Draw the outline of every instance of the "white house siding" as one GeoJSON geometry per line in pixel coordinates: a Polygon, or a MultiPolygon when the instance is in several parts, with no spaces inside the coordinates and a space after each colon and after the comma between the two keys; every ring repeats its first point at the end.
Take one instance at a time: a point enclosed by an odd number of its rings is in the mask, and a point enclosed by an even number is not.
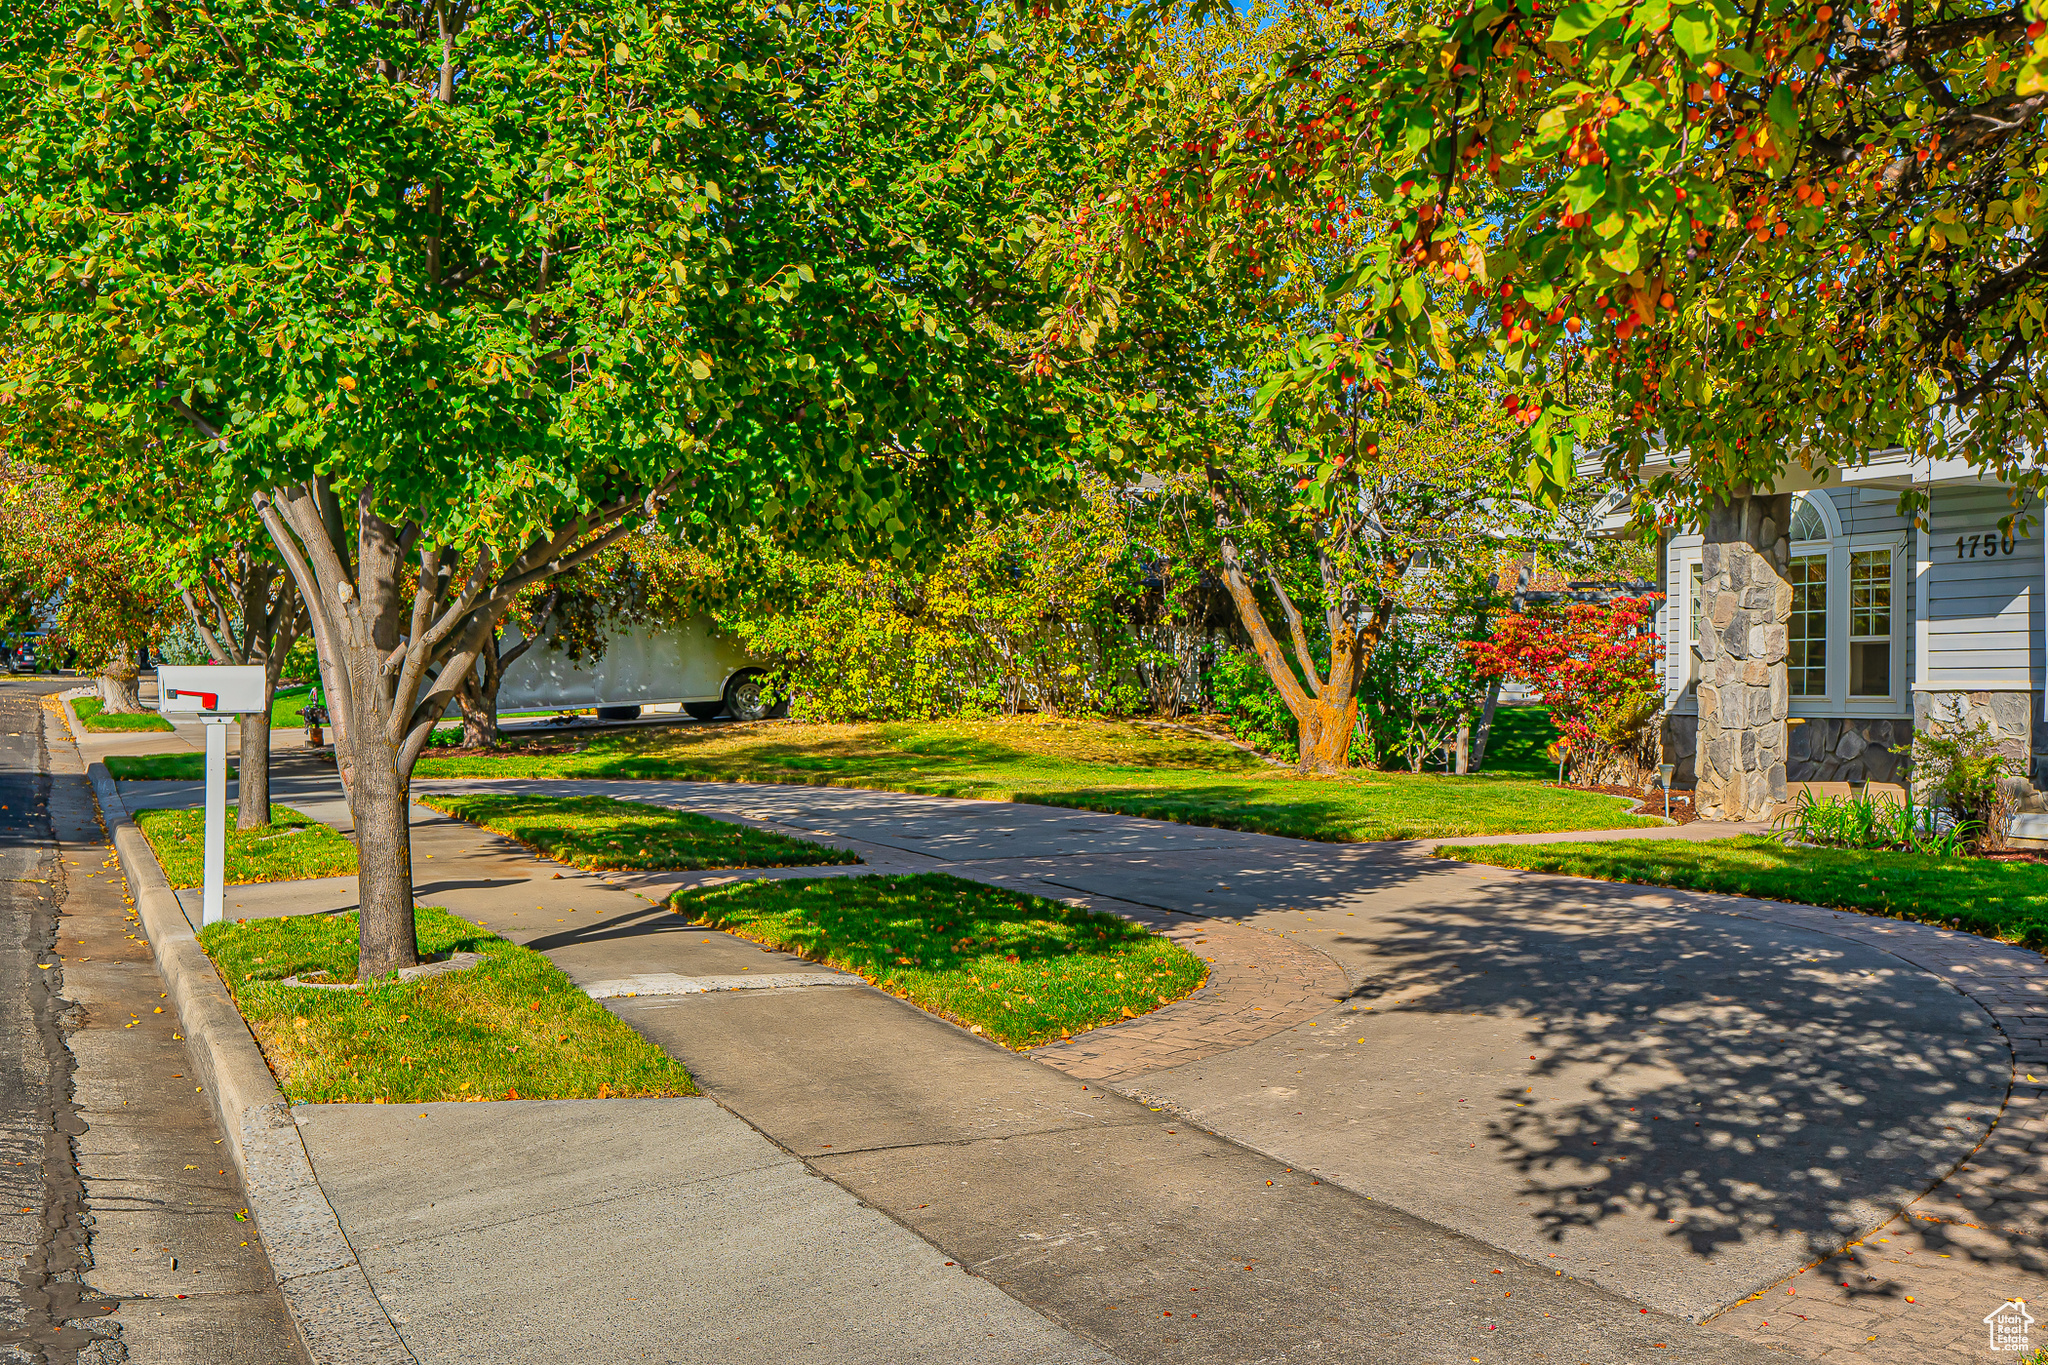
{"type": "Polygon", "coordinates": [[[1922,584],[1927,620],[1923,637],[1927,654],[1925,672],[1915,675],[1917,685],[1924,691],[2036,691],[2044,681],[2043,630],[2043,531],[2037,523],[2031,534],[2005,539],[1998,531],[1998,522],[2015,511],[2007,490],[1997,485],[1942,487],[1933,492],[1922,584]],[[1997,553],[1985,553],[1985,537],[1990,537],[1997,553]]]}
{"type": "Polygon", "coordinates": [[[1674,535],[1667,541],[1664,559],[1664,578],[1666,598],[1659,615],[1659,634],[1665,645],[1664,688],[1667,709],[1695,710],[1695,701],[1688,691],[1691,663],[1686,632],[1690,607],[1691,567],[1699,562],[1703,538],[1697,534],[1674,535]]]}
{"type": "MultiPolygon", "coordinates": [[[[1934,490],[1920,569],[1927,616],[1919,636],[1926,667],[1916,677],[1916,725],[1941,730],[1987,726],[2008,758],[2040,788],[2048,785],[2048,727],[2042,724],[2041,691],[2048,666],[2044,653],[2044,535],[2038,503],[2016,509],[2007,489],[1995,484],[1945,485],[1934,490]],[[2036,524],[2007,537],[1997,524],[2017,511],[2023,521],[2030,513],[2036,524]]],[[[2039,824],[2042,799],[2037,790],[2022,801],[2025,817],[2039,824]]],[[[2048,828],[2020,830],[2016,820],[2015,833],[2048,834],[2048,828]]]]}

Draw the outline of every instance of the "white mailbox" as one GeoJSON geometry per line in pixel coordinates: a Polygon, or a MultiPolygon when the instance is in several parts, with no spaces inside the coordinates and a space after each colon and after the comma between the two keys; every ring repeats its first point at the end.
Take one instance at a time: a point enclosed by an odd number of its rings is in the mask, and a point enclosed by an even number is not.
{"type": "Polygon", "coordinates": [[[160,711],[168,713],[201,713],[224,714],[260,713],[269,709],[265,668],[261,666],[162,666],[158,672],[160,711]]]}
{"type": "Polygon", "coordinates": [[[198,716],[205,729],[205,764],[202,905],[202,926],[220,921],[224,916],[224,867],[227,777],[226,748],[227,727],[237,715],[266,712],[271,707],[264,666],[165,666],[158,669],[159,712],[198,716]]]}

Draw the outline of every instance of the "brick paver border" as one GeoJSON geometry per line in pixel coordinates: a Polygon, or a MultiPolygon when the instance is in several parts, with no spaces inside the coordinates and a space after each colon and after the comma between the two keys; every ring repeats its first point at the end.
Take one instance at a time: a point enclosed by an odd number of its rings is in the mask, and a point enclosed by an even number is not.
{"type": "Polygon", "coordinates": [[[1209,977],[1197,992],[1137,1018],[1093,1030],[1069,1040],[1032,1050],[1030,1056],[1079,1078],[1100,1081],[1115,1089],[1147,1073],[1178,1066],[1239,1048],[1317,1017],[1349,994],[1352,985],[1342,967],[1321,952],[1251,926],[1220,919],[1197,919],[1103,897],[1072,897],[1073,902],[1137,920],[1210,962],[1209,977]]]}

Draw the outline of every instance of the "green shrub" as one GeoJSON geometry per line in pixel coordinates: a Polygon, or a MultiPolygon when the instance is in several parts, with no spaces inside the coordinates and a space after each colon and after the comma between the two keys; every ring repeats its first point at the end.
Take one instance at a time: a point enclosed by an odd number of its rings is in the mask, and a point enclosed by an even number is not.
{"type": "Polygon", "coordinates": [[[1221,651],[1209,675],[1212,698],[1218,711],[1225,715],[1230,732],[1266,753],[1292,758],[1298,747],[1298,724],[1254,651],[1239,646],[1221,651]]]}
{"type": "Polygon", "coordinates": [[[1973,846],[1982,852],[2004,847],[2011,802],[2000,779],[2019,775],[2019,767],[1998,749],[1998,740],[1987,723],[1981,721],[1974,726],[1950,732],[1919,730],[1906,750],[1912,757],[1917,784],[1933,793],[1961,825],[1971,828],[1973,846]]]}

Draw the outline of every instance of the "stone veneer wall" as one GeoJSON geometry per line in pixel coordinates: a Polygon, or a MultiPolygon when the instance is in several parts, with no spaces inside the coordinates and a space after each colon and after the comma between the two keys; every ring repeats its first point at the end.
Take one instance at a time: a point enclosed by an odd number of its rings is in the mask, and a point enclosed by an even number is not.
{"type": "Polygon", "coordinates": [[[1701,677],[1697,686],[1699,730],[1694,758],[1696,805],[1708,819],[1745,820],[1761,818],[1786,796],[1788,745],[1787,623],[1793,594],[1789,580],[1789,494],[1740,496],[1708,506],[1702,555],[1701,677]]]}
{"type": "MultiPolygon", "coordinates": [[[[1904,756],[1891,754],[1890,748],[1909,743],[1914,729],[1911,721],[1828,716],[1789,722],[1785,774],[1788,784],[1809,781],[1855,781],[1904,782],[1911,765],[1904,756]]],[[[1674,785],[1683,787],[1695,785],[1699,719],[1695,715],[1669,714],[1663,718],[1661,761],[1675,764],[1674,785]]]]}
{"type": "Polygon", "coordinates": [[[1889,751],[1912,741],[1913,723],[1905,719],[1872,719],[1853,717],[1810,718],[1790,729],[1788,777],[1791,781],[1846,781],[1903,782],[1910,769],[1909,758],[1889,751]]]}

